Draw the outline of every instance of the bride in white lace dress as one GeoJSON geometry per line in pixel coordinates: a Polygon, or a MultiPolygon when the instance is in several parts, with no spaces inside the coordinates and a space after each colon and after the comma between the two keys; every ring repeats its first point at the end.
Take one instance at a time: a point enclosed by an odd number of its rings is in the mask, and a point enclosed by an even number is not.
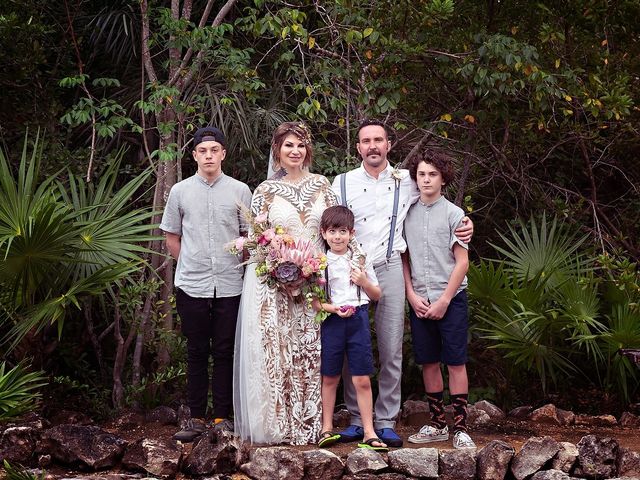
{"type": "MultiPolygon", "coordinates": [[[[286,443],[301,445],[316,442],[321,426],[320,325],[314,322],[315,312],[307,307],[304,301],[295,301],[285,294],[258,281],[255,272],[255,265],[248,265],[246,272],[237,329],[234,374],[234,405],[236,434],[255,443],[286,443]]],[[[273,136],[272,151],[278,170],[274,176],[257,187],[253,195],[251,209],[254,215],[266,213],[272,225],[283,225],[292,235],[314,240],[322,248],[322,238],[319,232],[320,217],[325,208],[336,204],[337,200],[327,179],[323,176],[309,173],[306,168],[312,161],[312,147],[308,127],[302,123],[286,122],[278,127],[273,136]]]]}

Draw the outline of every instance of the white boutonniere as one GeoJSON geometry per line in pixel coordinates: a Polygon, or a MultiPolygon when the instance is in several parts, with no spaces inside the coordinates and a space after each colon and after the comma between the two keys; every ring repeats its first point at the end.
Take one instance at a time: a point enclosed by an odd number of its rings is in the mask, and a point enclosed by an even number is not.
{"type": "Polygon", "coordinates": [[[396,182],[400,182],[402,180],[403,176],[403,174],[397,166],[391,170],[391,175],[394,179],[396,182]]]}

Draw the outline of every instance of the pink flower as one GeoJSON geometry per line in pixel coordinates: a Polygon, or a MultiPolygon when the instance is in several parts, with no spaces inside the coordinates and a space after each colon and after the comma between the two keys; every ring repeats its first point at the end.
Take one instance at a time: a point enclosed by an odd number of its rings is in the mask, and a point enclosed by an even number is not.
{"type": "Polygon", "coordinates": [[[257,223],[262,223],[267,222],[268,218],[266,213],[262,213],[262,214],[257,215],[254,220],[256,224],[257,223]]]}
{"type": "Polygon", "coordinates": [[[275,250],[279,250],[282,244],[283,240],[281,236],[277,235],[271,240],[271,247],[275,250]]]}
{"type": "Polygon", "coordinates": [[[246,242],[246,237],[238,237],[235,241],[235,247],[240,253],[244,248],[244,246],[246,242]]]}
{"type": "Polygon", "coordinates": [[[324,277],[320,277],[316,280],[318,284],[319,285],[323,286],[326,285],[326,279],[324,277]]]}
{"type": "Polygon", "coordinates": [[[314,272],[319,270],[320,264],[320,263],[319,259],[315,258],[309,258],[308,260],[307,258],[307,263],[309,266],[314,272]]]}
{"type": "Polygon", "coordinates": [[[268,228],[270,229],[265,230],[262,235],[265,237],[268,242],[270,242],[276,235],[275,230],[272,228],[268,228]]]}
{"type": "Polygon", "coordinates": [[[266,245],[270,243],[276,235],[274,230],[275,229],[271,228],[264,231],[258,240],[259,245],[266,245]]]}

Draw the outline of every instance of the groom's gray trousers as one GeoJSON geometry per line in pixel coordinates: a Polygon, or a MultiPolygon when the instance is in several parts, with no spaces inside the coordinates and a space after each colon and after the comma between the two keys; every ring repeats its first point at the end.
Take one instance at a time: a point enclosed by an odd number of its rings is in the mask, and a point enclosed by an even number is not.
{"type": "MultiPolygon", "coordinates": [[[[375,314],[374,319],[379,358],[378,393],[374,408],[374,425],[376,429],[393,428],[400,410],[401,396],[402,355],[405,309],[405,289],[401,257],[399,253],[394,252],[389,260],[373,265],[379,285],[382,291],[382,296],[375,306],[375,314]]],[[[346,361],[343,373],[345,402],[351,415],[351,424],[363,426],[358,409],[355,392],[348,370],[346,361]]]]}

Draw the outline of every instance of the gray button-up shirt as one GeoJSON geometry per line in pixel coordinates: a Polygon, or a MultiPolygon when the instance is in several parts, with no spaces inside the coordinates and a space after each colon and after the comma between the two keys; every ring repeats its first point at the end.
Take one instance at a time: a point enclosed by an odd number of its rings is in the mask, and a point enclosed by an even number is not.
{"type": "MultiPolygon", "coordinates": [[[[443,197],[428,206],[419,201],[411,206],[404,223],[404,232],[410,259],[412,285],[417,294],[433,303],[443,294],[456,263],[453,253],[453,247],[456,242],[464,248],[468,249],[467,245],[456,237],[454,231],[460,224],[464,216],[463,210],[443,197]]],[[[456,294],[465,289],[467,285],[466,275],[456,294]]]]}
{"type": "Polygon", "coordinates": [[[190,296],[200,298],[227,297],[241,295],[243,270],[237,267],[241,258],[224,251],[224,245],[247,231],[247,225],[240,209],[241,204],[250,208],[251,193],[247,185],[222,173],[211,185],[202,177],[196,174],[172,186],[160,226],[163,231],[181,236],[181,246],[175,274],[175,286],[190,296]]]}

